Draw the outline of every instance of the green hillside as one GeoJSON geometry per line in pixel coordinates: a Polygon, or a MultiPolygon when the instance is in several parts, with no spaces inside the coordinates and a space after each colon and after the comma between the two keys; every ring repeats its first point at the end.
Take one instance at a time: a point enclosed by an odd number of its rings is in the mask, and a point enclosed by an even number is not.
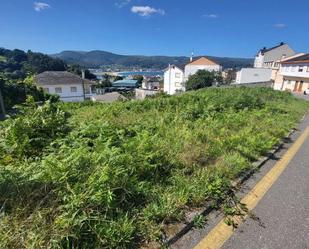
{"type": "Polygon", "coordinates": [[[0,62],[6,62],[6,60],[7,62],[6,57],[0,55],[0,62]]]}
{"type": "Polygon", "coordinates": [[[85,103],[52,105],[46,104],[36,109],[29,107],[23,110],[21,115],[0,123],[0,195],[1,211],[0,234],[0,248],[136,248],[147,241],[162,241],[165,226],[183,220],[185,210],[203,205],[208,201],[226,200],[224,210],[234,210],[228,195],[232,180],[251,168],[252,163],[278,143],[299,120],[309,107],[309,103],[295,98],[292,94],[261,88],[229,88],[227,89],[207,89],[170,97],[163,96],[143,101],[118,102],[113,104],[85,103]]]}
{"type": "MultiPolygon", "coordinates": [[[[147,69],[151,68],[156,69],[162,69],[166,68],[168,64],[184,65],[189,62],[189,58],[182,56],[178,57],[166,56],[148,56],[126,55],[120,55],[104,51],[92,51],[88,52],[78,51],[63,51],[62,53],[51,55],[55,58],[59,58],[69,63],[74,63],[88,67],[97,67],[109,65],[119,65],[127,67],[138,67],[147,69]]],[[[243,67],[247,67],[253,64],[253,59],[247,58],[236,58],[220,57],[208,56],[208,58],[212,59],[220,64],[226,68],[243,67]]]]}

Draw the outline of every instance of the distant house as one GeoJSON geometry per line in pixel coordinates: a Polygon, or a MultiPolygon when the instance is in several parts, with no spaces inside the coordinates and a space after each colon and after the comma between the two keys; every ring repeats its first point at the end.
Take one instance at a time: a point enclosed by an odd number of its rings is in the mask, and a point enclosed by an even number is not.
{"type": "Polygon", "coordinates": [[[300,55],[285,59],[280,63],[281,65],[280,70],[277,77],[274,85],[274,89],[278,90],[282,90],[296,92],[300,92],[300,93],[309,88],[309,54],[300,54],[300,55]]]}
{"type": "Polygon", "coordinates": [[[190,63],[185,66],[184,70],[181,69],[181,68],[174,65],[170,65],[165,71],[164,76],[164,92],[165,92],[171,95],[176,94],[174,93],[185,91],[185,83],[191,75],[193,75],[198,72],[196,71],[203,70],[215,72],[221,72],[222,70],[222,66],[215,62],[205,57],[202,57],[198,59],[193,61],[193,59],[191,56],[190,63]]]}
{"type": "Polygon", "coordinates": [[[175,93],[180,92],[185,91],[184,80],[184,72],[181,68],[174,65],[169,65],[169,67],[165,69],[164,74],[164,92],[170,95],[177,94],[175,93]]]}
{"type": "Polygon", "coordinates": [[[96,93],[93,91],[94,83],[86,79],[83,79],[77,75],[69,72],[61,71],[47,71],[42,73],[35,76],[34,80],[38,87],[41,87],[47,93],[59,95],[60,99],[65,102],[79,102],[89,98],[96,93]]]}
{"type": "Polygon", "coordinates": [[[209,59],[205,57],[202,57],[198,59],[193,61],[191,57],[191,62],[185,66],[185,81],[187,81],[190,76],[195,74],[197,71],[202,70],[218,72],[221,72],[222,70],[222,66],[212,60],[209,59]]]}
{"type": "Polygon", "coordinates": [[[287,57],[293,56],[296,52],[287,44],[282,42],[278,45],[270,48],[263,47],[265,48],[260,49],[255,57],[254,66],[256,68],[265,68],[278,69],[279,65],[278,61],[287,57]]]}
{"type": "Polygon", "coordinates": [[[149,90],[159,90],[160,88],[160,82],[159,78],[155,77],[147,77],[143,80],[142,85],[142,89],[149,90]]]}
{"type": "Polygon", "coordinates": [[[138,88],[139,84],[138,80],[128,79],[122,79],[124,80],[119,80],[112,83],[112,87],[114,88],[123,89],[133,89],[138,88]]]}

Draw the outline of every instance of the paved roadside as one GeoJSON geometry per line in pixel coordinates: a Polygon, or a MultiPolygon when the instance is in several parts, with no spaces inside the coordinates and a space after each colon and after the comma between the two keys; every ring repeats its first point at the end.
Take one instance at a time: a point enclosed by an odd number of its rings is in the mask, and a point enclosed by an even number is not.
{"type": "MultiPolygon", "coordinates": [[[[254,215],[260,220],[258,222],[249,218],[236,229],[232,235],[221,248],[226,249],[274,249],[278,248],[283,249],[309,249],[309,138],[307,137],[305,141],[290,162],[287,167],[253,210],[254,215]]],[[[260,172],[250,179],[244,186],[244,192],[240,194],[241,197],[245,196],[268,171],[278,162],[297,139],[309,125],[309,115],[300,125],[298,131],[292,135],[290,143],[285,144],[284,148],[263,166],[260,172]]],[[[194,248],[216,225],[223,217],[218,213],[213,213],[209,218],[207,226],[203,229],[195,230],[191,231],[172,246],[172,248],[183,249],[194,248]]]]}
{"type": "Polygon", "coordinates": [[[295,96],[299,98],[301,98],[305,100],[309,101],[309,95],[305,95],[302,93],[293,93],[294,95],[295,96]]]}
{"type": "Polygon", "coordinates": [[[222,249],[283,249],[309,249],[309,140],[308,137],[301,148],[285,170],[269,191],[266,194],[254,210],[254,214],[260,219],[261,224],[251,219],[247,219],[242,226],[237,229],[232,236],[224,245],[222,249]]]}

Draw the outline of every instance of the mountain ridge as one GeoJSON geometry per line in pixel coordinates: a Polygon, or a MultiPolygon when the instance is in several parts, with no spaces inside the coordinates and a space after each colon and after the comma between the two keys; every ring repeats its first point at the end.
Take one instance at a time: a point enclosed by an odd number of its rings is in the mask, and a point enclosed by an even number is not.
{"type": "MultiPolygon", "coordinates": [[[[102,67],[111,66],[134,67],[138,67],[144,69],[157,69],[161,70],[167,67],[168,64],[184,65],[188,63],[190,58],[185,56],[169,56],[157,55],[153,56],[137,55],[122,55],[102,50],[82,51],[66,50],[59,53],[49,55],[52,57],[61,59],[70,64],[78,64],[85,67],[99,68],[102,67]]],[[[236,58],[228,57],[206,56],[210,59],[215,61],[220,64],[225,68],[234,68],[247,67],[252,66],[253,62],[253,58],[236,58]]],[[[198,58],[202,56],[198,56],[194,58],[198,58]]]]}

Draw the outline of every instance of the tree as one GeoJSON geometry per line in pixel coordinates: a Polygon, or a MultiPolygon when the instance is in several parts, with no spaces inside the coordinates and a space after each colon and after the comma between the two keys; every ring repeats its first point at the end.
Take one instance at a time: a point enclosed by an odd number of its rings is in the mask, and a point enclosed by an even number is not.
{"type": "Polygon", "coordinates": [[[4,86],[4,82],[1,78],[0,81],[0,111],[1,111],[0,115],[0,119],[5,118],[6,113],[5,109],[4,102],[1,89],[2,87],[3,84],[4,86]]]}
{"type": "Polygon", "coordinates": [[[137,80],[139,85],[142,84],[144,77],[141,75],[134,75],[133,78],[135,80],[137,80]]]}
{"type": "Polygon", "coordinates": [[[104,88],[105,87],[111,87],[112,85],[111,80],[111,76],[107,74],[105,74],[101,77],[103,78],[100,84],[100,86],[104,88]]]}
{"type": "MultiPolygon", "coordinates": [[[[72,65],[68,65],[67,71],[78,75],[81,77],[82,75],[82,70],[80,66],[76,64],[70,64],[72,65]]],[[[86,70],[85,71],[85,78],[90,80],[94,80],[97,79],[96,75],[92,74],[88,69],[86,70]]]]}
{"type": "Polygon", "coordinates": [[[230,69],[232,70],[228,70],[227,73],[226,77],[224,81],[224,84],[228,85],[229,84],[230,84],[234,81],[236,80],[236,76],[237,72],[236,69],[230,69]]]}
{"type": "Polygon", "coordinates": [[[123,80],[123,77],[122,77],[118,75],[116,77],[115,75],[114,81],[123,80]]]}
{"type": "Polygon", "coordinates": [[[209,87],[213,85],[221,84],[223,81],[221,74],[217,72],[212,72],[205,70],[199,70],[198,72],[193,75],[190,76],[187,82],[186,86],[187,90],[196,90],[202,88],[209,87]]]}

